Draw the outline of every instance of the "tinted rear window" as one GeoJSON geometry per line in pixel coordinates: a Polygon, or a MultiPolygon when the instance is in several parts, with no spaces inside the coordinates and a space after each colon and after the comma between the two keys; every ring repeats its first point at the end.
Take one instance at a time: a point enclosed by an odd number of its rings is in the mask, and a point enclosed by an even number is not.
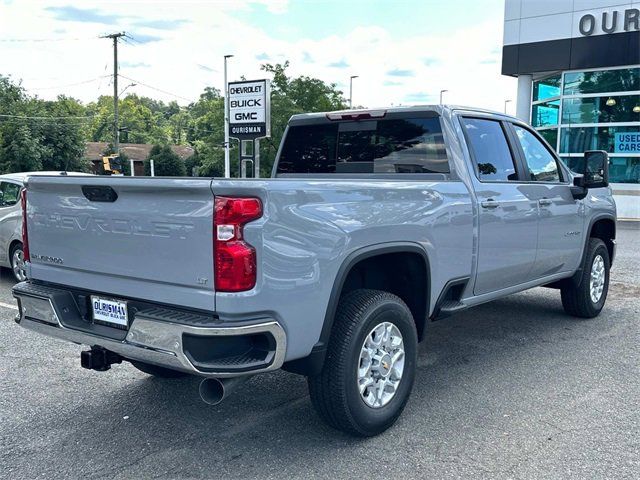
{"type": "Polygon", "coordinates": [[[387,173],[449,173],[449,167],[439,118],[407,118],[397,119],[345,122],[290,127],[283,146],[277,170],[277,174],[306,173],[387,173]]]}

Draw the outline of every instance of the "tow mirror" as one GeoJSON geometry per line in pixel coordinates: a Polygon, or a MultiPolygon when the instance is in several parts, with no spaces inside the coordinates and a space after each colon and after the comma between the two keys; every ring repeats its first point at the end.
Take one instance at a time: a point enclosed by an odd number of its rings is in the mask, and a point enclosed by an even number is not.
{"type": "Polygon", "coordinates": [[[598,151],[586,151],[582,161],[576,170],[580,173],[573,178],[574,185],[570,188],[575,199],[581,199],[585,197],[589,188],[596,188],[607,187],[609,184],[609,161],[607,152],[598,150],[598,151]]]}
{"type": "Polygon", "coordinates": [[[585,152],[583,161],[584,163],[584,169],[580,172],[584,174],[584,182],[583,186],[586,188],[596,188],[607,187],[609,184],[609,162],[608,155],[605,151],[601,151],[589,151],[585,152]]]}

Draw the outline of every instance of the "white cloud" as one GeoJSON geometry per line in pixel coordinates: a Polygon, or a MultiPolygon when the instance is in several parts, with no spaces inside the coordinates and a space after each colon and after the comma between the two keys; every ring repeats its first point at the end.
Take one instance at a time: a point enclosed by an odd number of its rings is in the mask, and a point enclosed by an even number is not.
{"type": "MultiPolygon", "coordinates": [[[[291,60],[290,74],[315,76],[329,82],[346,85],[350,75],[360,75],[354,82],[354,103],[371,107],[413,103],[437,103],[440,89],[446,89],[445,102],[502,110],[505,98],[515,98],[516,80],[500,75],[500,48],[502,39],[502,17],[480,24],[464,26],[445,35],[422,35],[409,38],[380,26],[362,26],[340,34],[335,33],[320,39],[300,38],[295,44],[270,36],[268,24],[258,29],[241,20],[252,4],[262,3],[272,12],[286,12],[288,0],[226,1],[214,3],[152,2],[82,2],[82,8],[102,14],[117,15],[118,21],[113,25],[61,20],[48,7],[66,7],[68,3],[56,1],[0,3],[0,28],[4,39],[37,38],[69,38],[78,40],[39,42],[18,42],[0,41],[1,73],[24,79],[24,86],[40,96],[49,99],[63,92],[89,102],[100,94],[111,95],[108,79],[57,89],[49,87],[76,83],[112,73],[112,49],[110,40],[95,38],[101,34],[124,30],[139,40],[160,36],[160,41],[120,45],[121,74],[173,93],[183,98],[195,100],[206,86],[222,87],[222,55],[234,54],[229,63],[229,79],[265,77],[255,56],[267,54],[271,63],[291,60]],[[397,75],[386,74],[395,70],[397,75]]],[[[128,90],[167,101],[175,98],[139,85],[128,90]]]]}

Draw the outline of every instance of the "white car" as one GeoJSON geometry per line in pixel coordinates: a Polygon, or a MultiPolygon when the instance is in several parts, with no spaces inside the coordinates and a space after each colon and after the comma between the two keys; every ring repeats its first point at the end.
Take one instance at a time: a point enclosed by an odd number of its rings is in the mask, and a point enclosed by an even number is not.
{"type": "Polygon", "coordinates": [[[41,175],[91,175],[77,172],[44,171],[42,172],[23,172],[0,175],[0,266],[10,268],[16,281],[23,281],[27,278],[24,267],[22,238],[22,217],[20,199],[20,193],[28,176],[41,175]]]}

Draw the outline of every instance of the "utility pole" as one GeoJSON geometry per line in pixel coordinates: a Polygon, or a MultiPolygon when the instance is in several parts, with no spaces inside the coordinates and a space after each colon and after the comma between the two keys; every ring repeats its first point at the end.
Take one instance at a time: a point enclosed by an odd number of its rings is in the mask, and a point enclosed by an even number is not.
{"type": "Polygon", "coordinates": [[[441,90],[440,91],[440,99],[439,104],[442,105],[443,101],[443,95],[446,91],[447,92],[449,91],[445,89],[441,90]]]}
{"type": "Polygon", "coordinates": [[[119,38],[125,36],[125,32],[121,32],[103,36],[102,38],[109,38],[113,40],[114,61],[113,80],[113,88],[114,114],[113,137],[114,154],[119,155],[119,127],[118,96],[119,98],[118,89],[118,56],[117,47],[119,38]]]}

